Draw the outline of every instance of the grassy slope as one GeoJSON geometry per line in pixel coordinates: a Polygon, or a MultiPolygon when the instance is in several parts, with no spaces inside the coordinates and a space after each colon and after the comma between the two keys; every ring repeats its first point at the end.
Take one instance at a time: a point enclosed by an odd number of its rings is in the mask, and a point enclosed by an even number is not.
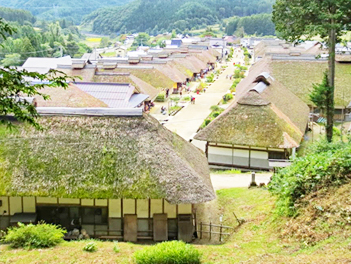
{"type": "MultiPolygon", "coordinates": [[[[237,226],[236,221],[232,213],[233,211],[241,218],[245,218],[245,223],[240,227],[236,231],[226,243],[219,245],[213,240],[211,246],[206,238],[200,243],[196,243],[196,247],[203,253],[203,263],[240,263],[244,261],[248,263],[342,263],[351,260],[351,252],[348,248],[351,239],[340,236],[332,236],[326,240],[318,243],[312,247],[304,248],[297,242],[282,239],[280,229],[285,226],[287,219],[275,218],[272,214],[275,200],[265,189],[254,189],[236,188],[218,191],[218,200],[207,205],[213,210],[212,221],[218,223],[218,215],[223,215],[224,225],[237,226]]],[[[113,253],[113,242],[98,242],[98,251],[94,253],[88,253],[81,250],[88,241],[66,242],[55,248],[51,249],[27,251],[10,249],[6,245],[0,246],[0,263],[16,263],[20,264],[41,263],[132,263],[132,253],[149,245],[137,245],[129,243],[119,243],[120,253],[113,253]]],[[[207,208],[199,208],[199,214],[203,210],[207,208]]],[[[206,223],[210,219],[204,219],[206,223]]]]}

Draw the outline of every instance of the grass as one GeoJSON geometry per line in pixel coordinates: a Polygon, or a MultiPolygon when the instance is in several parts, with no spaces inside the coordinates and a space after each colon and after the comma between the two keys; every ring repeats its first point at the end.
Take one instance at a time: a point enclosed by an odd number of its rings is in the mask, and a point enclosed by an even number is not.
{"type": "MultiPolygon", "coordinates": [[[[219,244],[215,240],[209,241],[205,239],[194,244],[202,254],[202,263],[207,264],[246,263],[348,263],[351,259],[351,253],[348,246],[351,242],[351,237],[333,236],[311,247],[304,248],[296,242],[286,241],[280,236],[280,229],[285,226],[288,219],[276,217],[272,212],[275,200],[266,189],[260,189],[233,188],[217,191],[217,200],[198,207],[198,215],[207,223],[209,219],[218,224],[219,215],[223,215],[223,224],[236,227],[235,233],[223,244],[219,244]],[[239,227],[234,216],[233,211],[240,218],[246,219],[244,224],[239,227]],[[211,214],[207,214],[211,207],[211,214]]],[[[116,243],[96,241],[98,250],[92,253],[81,250],[88,241],[75,241],[73,242],[66,242],[52,249],[30,250],[11,249],[6,245],[0,246],[0,263],[24,264],[45,263],[57,264],[62,263],[114,263],[125,264],[133,263],[133,252],[150,247],[149,245],[142,245],[122,242],[118,244],[120,250],[117,254],[113,249],[116,243]]]]}

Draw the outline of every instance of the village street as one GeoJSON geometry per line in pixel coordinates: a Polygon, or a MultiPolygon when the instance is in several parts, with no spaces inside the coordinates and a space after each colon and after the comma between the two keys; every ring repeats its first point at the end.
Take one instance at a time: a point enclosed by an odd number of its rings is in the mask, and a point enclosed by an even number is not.
{"type": "MultiPolygon", "coordinates": [[[[193,137],[204,120],[211,112],[210,107],[213,105],[217,105],[230,88],[233,82],[233,81],[225,76],[233,74],[235,66],[232,64],[238,62],[242,63],[241,56],[235,56],[232,61],[231,61],[226,64],[222,64],[228,66],[219,76],[208,88],[205,93],[201,93],[200,95],[195,95],[196,97],[195,104],[190,104],[186,107],[181,110],[177,115],[170,119],[165,125],[168,129],[176,133],[188,141],[193,137]]],[[[194,140],[191,142],[200,149],[204,150],[205,146],[205,142],[194,140]]]]}
{"type": "Polygon", "coordinates": [[[232,84],[232,80],[226,78],[226,74],[227,75],[233,74],[234,70],[233,62],[228,62],[228,66],[219,77],[212,85],[207,88],[206,92],[196,96],[195,104],[190,104],[179,112],[178,114],[168,121],[165,125],[171,131],[175,132],[186,140],[191,139],[205,119],[211,112],[210,107],[213,105],[217,105],[222,98],[224,94],[226,94],[232,84]]]}

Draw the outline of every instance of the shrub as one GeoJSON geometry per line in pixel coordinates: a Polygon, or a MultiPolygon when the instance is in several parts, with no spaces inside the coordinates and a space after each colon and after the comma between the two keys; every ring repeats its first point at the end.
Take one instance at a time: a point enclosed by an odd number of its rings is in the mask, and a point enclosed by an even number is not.
{"type": "Polygon", "coordinates": [[[223,100],[227,102],[233,99],[233,95],[230,93],[228,93],[223,96],[223,100]]]}
{"type": "Polygon", "coordinates": [[[215,111],[220,111],[218,110],[223,109],[221,108],[217,105],[214,105],[210,107],[210,110],[215,111]]]}
{"type": "Polygon", "coordinates": [[[212,72],[211,74],[207,76],[206,81],[206,82],[211,83],[214,81],[214,75],[212,72]]]}
{"type": "Polygon", "coordinates": [[[47,248],[52,247],[62,242],[63,242],[63,238],[66,231],[58,226],[41,222],[36,225],[31,224],[25,225],[21,223],[18,224],[18,227],[12,227],[8,229],[8,232],[3,239],[5,243],[10,243],[11,247],[16,248],[24,248],[28,249],[41,248],[47,248]]]}
{"type": "Polygon", "coordinates": [[[197,264],[201,263],[200,258],[200,254],[198,250],[191,245],[185,243],[180,241],[172,241],[168,242],[164,242],[136,252],[134,253],[134,257],[137,264],[197,264]]]}
{"type": "Polygon", "coordinates": [[[85,251],[90,252],[96,252],[97,250],[97,244],[93,241],[88,243],[83,247],[84,252],[85,251]]]}
{"type": "Polygon", "coordinates": [[[239,69],[237,70],[235,70],[234,73],[234,78],[244,78],[245,74],[244,76],[244,72],[239,69]]]}
{"type": "Polygon", "coordinates": [[[276,207],[278,214],[283,215],[292,216],[298,213],[294,205],[297,200],[301,199],[310,193],[322,188],[326,188],[343,184],[349,180],[349,176],[351,172],[351,143],[329,143],[322,141],[311,146],[306,152],[306,156],[295,159],[292,165],[281,170],[272,177],[272,181],[269,185],[269,190],[278,197],[276,207]]]}
{"type": "Polygon", "coordinates": [[[166,93],[167,92],[163,91],[159,93],[155,100],[157,102],[165,102],[166,98],[166,93]]]}
{"type": "Polygon", "coordinates": [[[116,243],[115,241],[114,245],[113,250],[115,253],[119,253],[120,252],[120,248],[117,241],[116,243]]]}
{"type": "Polygon", "coordinates": [[[171,96],[168,98],[172,101],[176,102],[176,103],[180,101],[180,97],[178,96],[171,96]]]}
{"type": "Polygon", "coordinates": [[[186,96],[181,99],[184,101],[190,101],[191,99],[191,97],[190,96],[186,96]]]}

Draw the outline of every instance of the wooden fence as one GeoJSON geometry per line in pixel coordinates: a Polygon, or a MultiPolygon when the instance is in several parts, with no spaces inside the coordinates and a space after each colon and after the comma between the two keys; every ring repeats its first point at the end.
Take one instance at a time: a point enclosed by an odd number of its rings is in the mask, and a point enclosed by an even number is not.
{"type": "Polygon", "coordinates": [[[209,223],[210,224],[201,222],[200,223],[198,227],[200,228],[197,230],[200,239],[204,239],[207,234],[207,238],[210,240],[215,237],[212,235],[218,235],[219,239],[220,243],[221,242],[224,236],[228,236],[231,235],[234,229],[234,228],[229,226],[225,226],[221,224],[220,225],[209,223]]]}

